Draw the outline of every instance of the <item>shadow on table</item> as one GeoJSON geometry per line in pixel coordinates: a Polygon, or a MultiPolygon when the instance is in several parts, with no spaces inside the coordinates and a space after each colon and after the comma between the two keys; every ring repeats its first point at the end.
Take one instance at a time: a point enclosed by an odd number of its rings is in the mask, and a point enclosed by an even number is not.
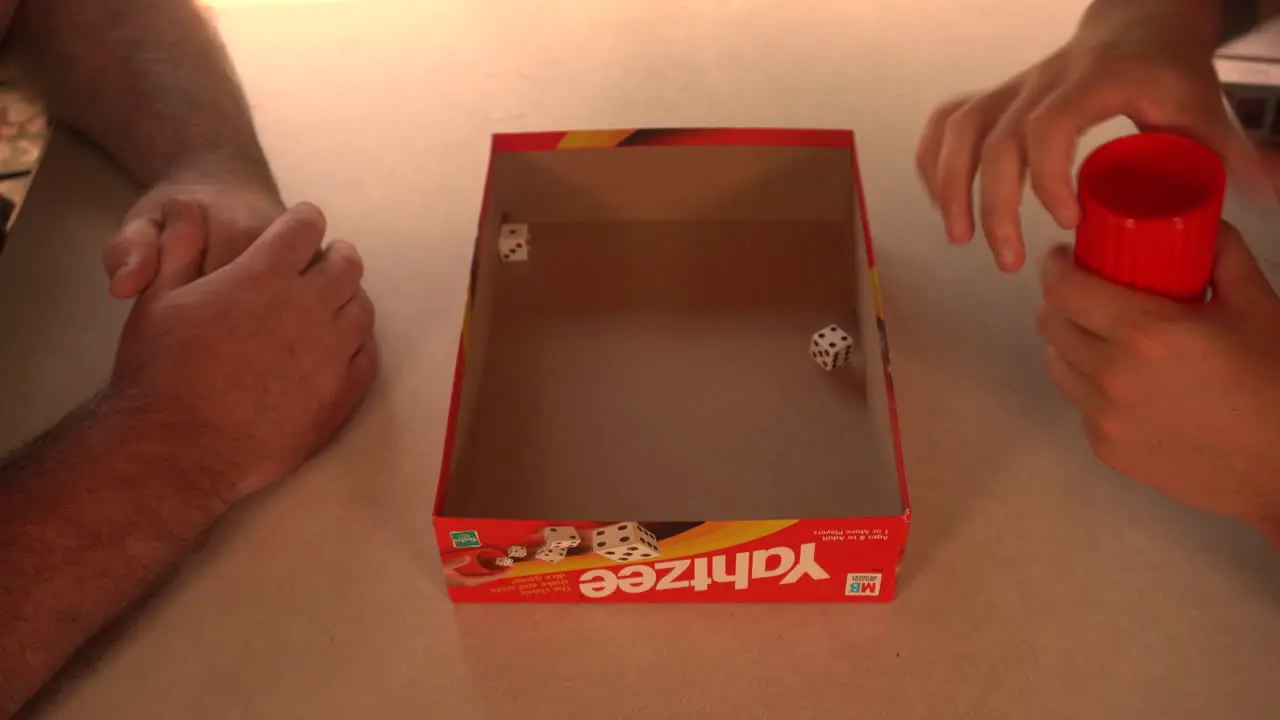
{"type": "Polygon", "coordinates": [[[1072,428],[1043,370],[1043,348],[1034,324],[1039,295],[1035,271],[1039,258],[1029,258],[1027,269],[1015,276],[997,276],[994,282],[973,285],[961,269],[953,273],[950,266],[912,267],[909,275],[901,278],[891,256],[882,261],[891,353],[912,509],[912,523],[900,580],[900,593],[910,593],[913,584],[979,508],[1010,490],[1007,486],[1018,480],[1011,468],[1025,457],[1024,439],[1041,439],[1072,428]],[[929,277],[929,271],[946,273],[946,277],[929,277]]]}
{"type": "MultiPolygon", "coordinates": [[[[1000,278],[998,282],[1037,285],[1011,293],[918,277],[895,283],[891,277],[884,286],[901,292],[888,298],[890,339],[913,518],[898,591],[906,596],[939,556],[970,556],[952,549],[951,544],[990,532],[1008,532],[1010,543],[1031,542],[1046,550],[1066,547],[1074,528],[1054,514],[1062,503],[1071,503],[1070,513],[1082,519],[1096,518],[1105,533],[1123,534],[1132,519],[1151,532],[1167,532],[1170,541],[1203,549],[1253,593],[1272,602],[1280,602],[1280,573],[1267,570],[1278,563],[1274,549],[1237,523],[1203,516],[1105,469],[1090,453],[1077,413],[1058,393],[1044,374],[1042,342],[1035,329],[1034,317],[1039,301],[1036,273],[1024,271],[1014,278],[1000,278]],[[972,522],[1009,523],[990,531],[965,527],[972,522]],[[1018,516],[1038,512],[1040,519],[1018,516]]],[[[1027,563],[1025,554],[1011,549],[1005,559],[1027,563]]],[[[1088,552],[1103,558],[1108,550],[1094,546],[1088,552]]],[[[938,569],[949,577],[964,577],[964,572],[938,569]]],[[[1001,558],[988,556],[983,562],[1001,562],[1001,558]]],[[[1038,259],[1027,264],[1029,270],[1038,267],[1038,259]]]]}

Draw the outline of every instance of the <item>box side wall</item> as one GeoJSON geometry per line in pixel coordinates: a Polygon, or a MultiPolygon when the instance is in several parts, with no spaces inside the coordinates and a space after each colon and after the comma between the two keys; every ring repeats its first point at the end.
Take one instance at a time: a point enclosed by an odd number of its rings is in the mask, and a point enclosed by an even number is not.
{"type": "Polygon", "coordinates": [[[452,397],[436,505],[437,514],[447,514],[455,493],[466,493],[466,487],[453,482],[460,464],[466,461],[487,357],[489,330],[493,313],[492,295],[485,290],[494,282],[499,260],[497,252],[491,252],[496,245],[499,229],[504,220],[500,207],[493,202],[493,161],[491,156],[489,171],[484,187],[484,194],[473,253],[456,365],[452,397]]]}
{"type": "Polygon", "coordinates": [[[497,254],[488,251],[497,245],[499,228],[503,221],[502,215],[493,202],[493,182],[494,150],[490,149],[489,164],[485,174],[484,195],[480,203],[480,216],[476,224],[476,234],[471,253],[470,277],[467,283],[467,293],[462,312],[462,327],[458,337],[457,358],[454,362],[453,384],[444,434],[444,448],[440,465],[439,485],[435,488],[435,515],[447,514],[452,492],[458,491],[453,482],[459,462],[465,459],[475,417],[475,408],[483,377],[493,304],[484,288],[494,281],[495,266],[498,262],[497,254]]]}
{"type": "Polygon", "coordinates": [[[616,129],[596,129],[522,133],[501,133],[495,136],[495,151],[500,152],[526,152],[606,148],[626,146],[716,146],[760,147],[767,146],[851,148],[853,133],[847,129],[796,128],[752,126],[733,127],[616,129]]]}
{"type": "Polygon", "coordinates": [[[855,215],[852,230],[862,250],[858,254],[861,273],[859,315],[864,360],[867,370],[868,398],[874,398],[871,407],[888,467],[894,468],[901,498],[904,516],[910,517],[910,502],[902,439],[891,367],[888,333],[870,223],[866,208],[864,188],[855,145],[852,158],[853,185],[854,189],[853,208],[855,215]]]}
{"type": "Polygon", "coordinates": [[[662,523],[641,523],[658,538],[660,558],[622,564],[589,552],[591,532],[610,523],[552,522],[437,518],[437,532],[451,598],[458,602],[889,602],[896,596],[898,563],[906,532],[904,517],[893,516],[872,518],[662,523]],[[536,557],[543,529],[550,525],[575,528],[585,540],[572,556],[550,562],[536,557]],[[524,550],[508,569],[497,565],[497,558],[508,556],[514,546],[524,550]]]}
{"type": "Polygon", "coordinates": [[[847,150],[819,147],[696,147],[640,146],[563,152],[506,153],[495,156],[494,195],[499,207],[521,222],[714,221],[755,222],[838,222],[849,216],[850,199],[839,179],[847,170],[847,150]]]}

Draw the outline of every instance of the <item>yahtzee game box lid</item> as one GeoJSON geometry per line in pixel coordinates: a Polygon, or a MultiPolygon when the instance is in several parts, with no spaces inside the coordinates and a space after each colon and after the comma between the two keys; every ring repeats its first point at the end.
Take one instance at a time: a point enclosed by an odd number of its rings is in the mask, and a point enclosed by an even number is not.
{"type": "Polygon", "coordinates": [[[893,598],[911,516],[881,300],[853,133],[847,131],[770,129],[584,131],[496,135],[493,141],[452,395],[435,510],[436,537],[454,601],[884,601],[893,598]]]}

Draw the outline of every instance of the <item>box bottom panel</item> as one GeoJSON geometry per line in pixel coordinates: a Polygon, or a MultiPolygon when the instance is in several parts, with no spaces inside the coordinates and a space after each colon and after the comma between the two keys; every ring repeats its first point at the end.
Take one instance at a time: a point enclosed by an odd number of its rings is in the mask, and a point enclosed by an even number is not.
{"type": "Polygon", "coordinates": [[[803,518],[895,515],[902,511],[893,466],[869,410],[861,346],[850,365],[826,373],[809,355],[810,338],[817,329],[836,323],[856,338],[859,326],[858,283],[866,280],[860,242],[848,223],[721,223],[621,222],[576,224],[532,224],[529,261],[502,264],[487,289],[488,317],[473,317],[473,342],[485,343],[483,367],[467,366],[466,373],[482,372],[466,432],[448,489],[445,513],[453,517],[687,519],[803,518]]]}

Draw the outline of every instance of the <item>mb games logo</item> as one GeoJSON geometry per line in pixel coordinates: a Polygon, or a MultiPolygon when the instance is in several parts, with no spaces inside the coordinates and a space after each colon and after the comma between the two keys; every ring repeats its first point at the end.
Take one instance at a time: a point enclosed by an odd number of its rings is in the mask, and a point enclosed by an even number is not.
{"type": "Polygon", "coordinates": [[[846,582],[846,596],[879,596],[882,582],[882,575],[878,573],[872,574],[848,574],[846,582]]]}

